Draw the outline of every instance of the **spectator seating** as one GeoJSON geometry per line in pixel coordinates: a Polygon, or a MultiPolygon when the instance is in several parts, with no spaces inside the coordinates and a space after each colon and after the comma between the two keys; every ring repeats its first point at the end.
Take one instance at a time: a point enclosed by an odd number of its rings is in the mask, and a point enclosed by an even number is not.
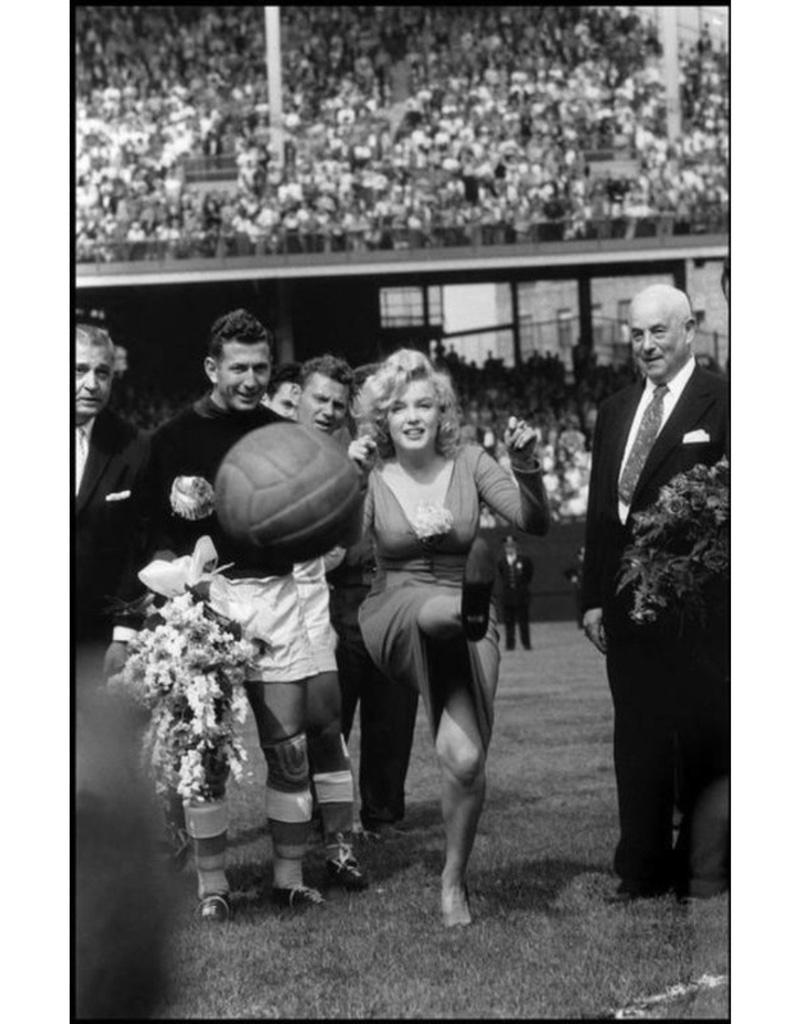
{"type": "Polygon", "coordinates": [[[666,138],[665,93],[658,65],[660,47],[653,27],[616,7],[281,7],[285,160],[281,164],[271,143],[261,7],[80,7],[76,7],[76,257],[81,262],[480,245],[725,230],[728,204],[728,58],[704,40],[681,53],[683,136],[672,144],[666,138]],[[234,188],[198,188],[197,167],[236,175],[234,188]],[[597,154],[622,156],[620,174],[591,174],[597,154]]]}

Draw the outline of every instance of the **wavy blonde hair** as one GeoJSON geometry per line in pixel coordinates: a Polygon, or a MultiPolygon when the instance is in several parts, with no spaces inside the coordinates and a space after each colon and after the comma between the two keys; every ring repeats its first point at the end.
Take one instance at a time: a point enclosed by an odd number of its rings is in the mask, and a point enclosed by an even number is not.
{"type": "Polygon", "coordinates": [[[448,459],[458,450],[460,439],[460,427],[456,395],[449,375],[436,370],[425,355],[413,349],[400,349],[383,361],[374,373],[367,377],[354,403],[355,420],[362,434],[370,437],[375,441],[378,455],[383,461],[396,453],[388,428],[388,411],[394,399],[413,381],[428,381],[432,384],[439,413],[439,424],[436,441],[436,451],[448,459]]]}

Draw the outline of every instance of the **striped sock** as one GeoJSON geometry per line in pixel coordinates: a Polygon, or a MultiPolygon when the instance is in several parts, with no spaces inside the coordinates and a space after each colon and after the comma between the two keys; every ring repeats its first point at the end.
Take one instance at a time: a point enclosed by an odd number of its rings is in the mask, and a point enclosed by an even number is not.
{"type": "Polygon", "coordinates": [[[326,844],[326,848],[331,844],[336,845],[335,836],[340,835],[348,836],[352,833],[353,821],[353,782],[352,771],[345,771],[320,773],[312,776],[319,804],[326,844]]]}
{"type": "Polygon", "coordinates": [[[353,824],[354,783],[348,750],[343,736],[338,732],[332,735],[322,735],[309,740],[309,757],[313,771],[313,781],[325,838],[326,846],[336,846],[336,835],[351,836],[353,824]]]}
{"type": "Polygon", "coordinates": [[[198,879],[198,895],[200,899],[216,894],[227,895],[230,888],[225,872],[228,817],[227,801],[223,799],[201,803],[185,803],[184,808],[187,830],[192,842],[198,879]]]}

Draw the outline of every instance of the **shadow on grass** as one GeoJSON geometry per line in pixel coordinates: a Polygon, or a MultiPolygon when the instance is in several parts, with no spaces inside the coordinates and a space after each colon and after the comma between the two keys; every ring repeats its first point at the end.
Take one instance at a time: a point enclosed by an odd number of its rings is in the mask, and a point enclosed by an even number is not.
{"type": "Polygon", "coordinates": [[[250,843],[268,839],[269,833],[269,828],[265,817],[264,823],[248,829],[242,829],[238,830],[234,833],[229,833],[227,844],[228,849],[244,846],[250,843]]]}
{"type": "Polygon", "coordinates": [[[395,829],[402,834],[415,832],[420,829],[443,828],[441,806],[438,800],[433,800],[413,804],[402,821],[395,829]]]}
{"type": "MultiPolygon", "coordinates": [[[[616,881],[605,864],[548,858],[539,860],[515,861],[494,869],[473,869],[469,871],[470,888],[477,899],[499,912],[534,911],[555,916],[562,916],[575,899],[597,901],[612,889],[616,881]]],[[[410,873],[426,878],[426,884],[437,888],[444,861],[444,838],[441,830],[427,832],[423,838],[412,832],[395,832],[391,839],[376,844],[364,853],[362,860],[374,884],[388,883],[410,873]]]]}
{"type": "Polygon", "coordinates": [[[572,887],[576,880],[589,876],[595,878],[607,876],[611,883],[611,877],[604,865],[556,859],[544,859],[511,864],[500,871],[480,871],[475,874],[473,884],[475,890],[490,906],[505,912],[520,910],[528,911],[532,910],[560,917],[566,910],[560,903],[560,898],[564,892],[572,887]]]}

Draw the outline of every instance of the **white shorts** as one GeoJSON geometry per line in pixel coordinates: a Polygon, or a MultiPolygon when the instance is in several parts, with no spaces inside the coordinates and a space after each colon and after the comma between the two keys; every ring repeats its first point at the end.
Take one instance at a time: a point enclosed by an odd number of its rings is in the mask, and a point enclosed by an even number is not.
{"type": "Polygon", "coordinates": [[[210,597],[212,605],[241,625],[244,638],[257,641],[259,652],[248,670],[247,679],[252,681],[275,682],[294,682],[315,675],[317,671],[301,607],[298,588],[292,575],[259,578],[229,579],[218,574],[212,578],[210,597]]]}
{"type": "Polygon", "coordinates": [[[329,590],[326,578],[323,557],[298,563],[293,566],[293,575],[299,591],[301,608],[310,642],[312,656],[318,673],[336,671],[337,667],[335,655],[336,643],[336,635],[331,625],[329,609],[329,590]]]}

